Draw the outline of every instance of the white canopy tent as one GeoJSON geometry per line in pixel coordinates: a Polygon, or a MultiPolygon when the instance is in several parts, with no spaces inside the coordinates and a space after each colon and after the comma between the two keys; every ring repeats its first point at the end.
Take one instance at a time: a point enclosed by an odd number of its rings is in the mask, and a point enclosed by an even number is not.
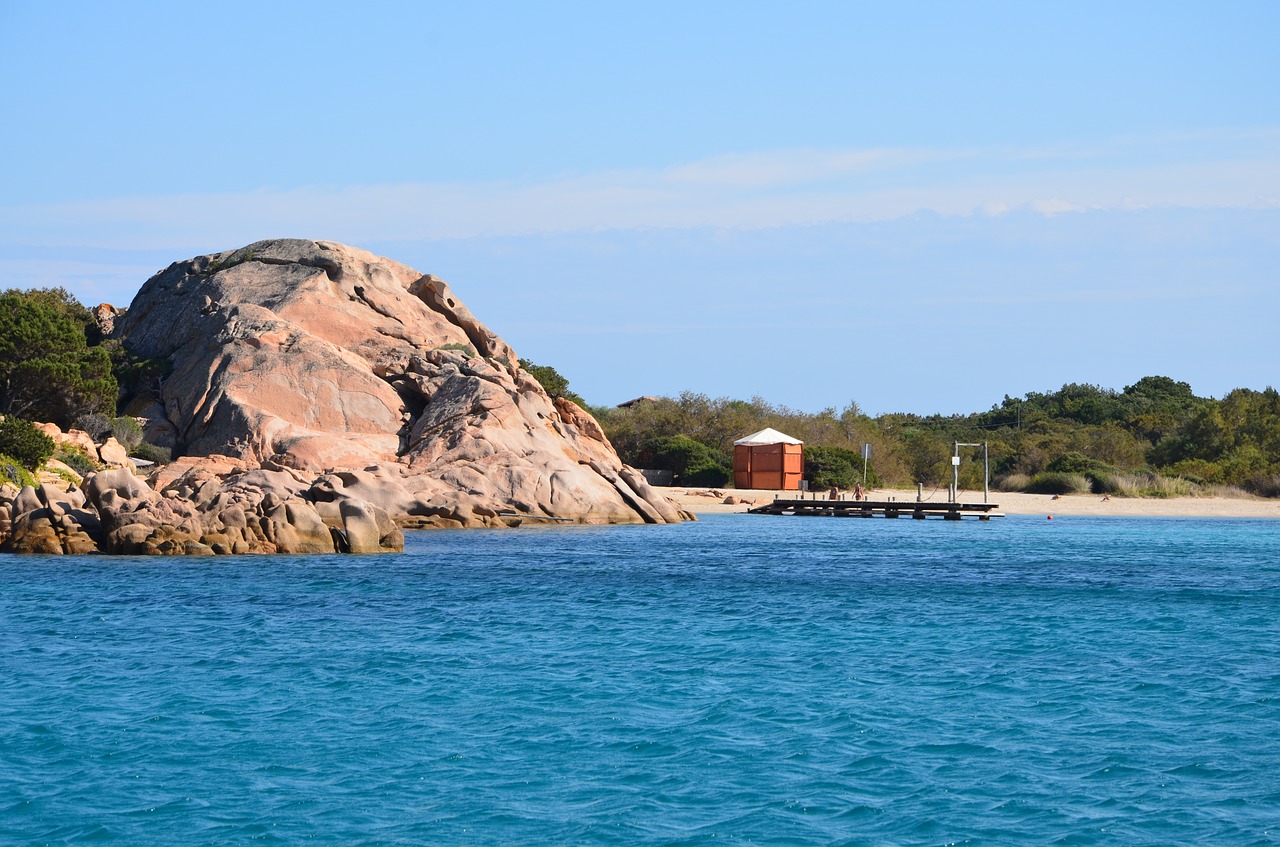
{"type": "Polygon", "coordinates": [[[766,428],[734,442],[734,446],[754,446],[780,444],[803,445],[802,441],[771,428],[766,428]]]}

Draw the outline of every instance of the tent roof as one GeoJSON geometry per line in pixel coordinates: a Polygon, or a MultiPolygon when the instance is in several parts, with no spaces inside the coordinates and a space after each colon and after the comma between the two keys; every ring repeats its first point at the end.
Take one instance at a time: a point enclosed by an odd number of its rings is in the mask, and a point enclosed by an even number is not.
{"type": "Polygon", "coordinates": [[[740,445],[768,445],[780,443],[799,445],[804,442],[771,428],[767,428],[745,437],[734,442],[735,446],[740,445]]]}

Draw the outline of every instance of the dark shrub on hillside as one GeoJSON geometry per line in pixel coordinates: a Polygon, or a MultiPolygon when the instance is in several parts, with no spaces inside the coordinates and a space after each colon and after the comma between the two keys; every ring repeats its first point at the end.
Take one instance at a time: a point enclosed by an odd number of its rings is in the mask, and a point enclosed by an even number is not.
{"type": "Polygon", "coordinates": [[[671,471],[676,481],[685,485],[716,487],[725,485],[731,476],[731,469],[720,452],[683,434],[658,439],[654,444],[652,452],[652,468],[671,471]]]}
{"type": "Polygon", "coordinates": [[[718,488],[727,485],[731,477],[731,471],[719,463],[709,463],[691,467],[685,474],[676,478],[681,484],[690,486],[718,488]]]}
{"type": "Polygon", "coordinates": [[[17,460],[26,470],[36,470],[52,456],[55,448],[55,442],[29,422],[15,417],[9,416],[0,422],[0,454],[5,454],[17,460]]]}
{"type": "MultiPolygon", "coordinates": [[[[861,454],[857,451],[839,447],[813,446],[806,445],[804,449],[804,478],[808,480],[811,490],[827,489],[833,486],[842,489],[851,489],[855,484],[863,482],[864,463],[861,454]]],[[[866,481],[868,485],[874,487],[881,484],[873,466],[867,465],[866,481]]]]}
{"type": "Polygon", "coordinates": [[[1094,471],[1087,475],[1091,492],[1097,494],[1109,495],[1125,493],[1124,480],[1119,474],[1105,471],[1094,471]]]}
{"type": "Polygon", "coordinates": [[[1252,493],[1259,496],[1271,498],[1276,498],[1280,497],[1280,474],[1273,474],[1256,477],[1248,481],[1245,488],[1252,493]]]}
{"type": "Polygon", "coordinates": [[[1030,475],[1019,473],[1010,473],[995,477],[992,481],[992,488],[999,491],[1014,492],[1020,492],[1025,491],[1031,480],[1030,475]]]}
{"type": "Polygon", "coordinates": [[[1043,472],[1034,476],[1025,491],[1029,493],[1044,494],[1066,494],[1089,493],[1091,489],[1091,485],[1088,479],[1081,474],[1069,473],[1043,472]]]}
{"type": "Polygon", "coordinates": [[[836,447],[806,446],[804,450],[804,478],[808,480],[811,490],[827,489],[833,486],[843,489],[852,488],[855,483],[861,481],[861,457],[852,450],[836,447]],[[859,469],[855,474],[854,463],[855,458],[859,469]]]}
{"type": "Polygon", "coordinates": [[[1102,467],[1102,464],[1076,451],[1069,451],[1050,461],[1045,467],[1046,471],[1058,473],[1077,474],[1083,474],[1102,467]]]}

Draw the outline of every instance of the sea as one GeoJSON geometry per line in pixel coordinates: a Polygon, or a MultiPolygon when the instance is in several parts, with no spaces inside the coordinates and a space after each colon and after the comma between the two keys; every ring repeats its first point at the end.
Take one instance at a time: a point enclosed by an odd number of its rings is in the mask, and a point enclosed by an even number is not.
{"type": "Polygon", "coordinates": [[[715,515],[678,526],[532,528],[408,533],[404,555],[210,558],[0,557],[0,844],[659,845],[1259,845],[1280,843],[1280,521],[1014,517],[978,522],[715,515]]]}

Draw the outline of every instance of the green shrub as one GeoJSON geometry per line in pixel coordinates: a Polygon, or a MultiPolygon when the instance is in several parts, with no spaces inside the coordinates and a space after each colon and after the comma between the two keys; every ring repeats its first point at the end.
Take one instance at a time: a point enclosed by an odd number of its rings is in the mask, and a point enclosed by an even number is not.
{"type": "Polygon", "coordinates": [[[690,467],[685,473],[678,478],[681,484],[691,486],[716,488],[726,486],[731,477],[731,471],[721,464],[711,462],[690,467]]]}
{"type": "Polygon", "coordinates": [[[1021,492],[1026,490],[1031,484],[1031,476],[1021,473],[1012,473],[996,478],[993,483],[993,487],[997,490],[1009,492],[1021,492]]]}
{"type": "Polygon", "coordinates": [[[1198,494],[1198,486],[1188,480],[1178,477],[1170,477],[1152,473],[1148,487],[1144,494],[1148,496],[1160,498],[1190,496],[1198,494]]]}
{"type": "Polygon", "coordinates": [[[168,448],[161,447],[150,443],[143,442],[138,444],[130,451],[130,455],[135,458],[153,462],[158,465],[163,464],[167,464],[172,461],[172,451],[168,448]]]}
{"type": "Polygon", "coordinates": [[[462,354],[466,359],[475,358],[477,354],[474,348],[470,344],[456,343],[448,343],[434,349],[445,351],[456,352],[462,354]]]}
{"type": "Polygon", "coordinates": [[[654,469],[668,470],[678,475],[686,472],[691,466],[704,464],[716,459],[715,451],[708,446],[685,435],[676,435],[657,439],[650,450],[652,457],[651,464],[654,469]]]}
{"type": "Polygon", "coordinates": [[[1045,470],[1049,472],[1075,474],[1085,474],[1091,471],[1105,468],[1103,464],[1084,455],[1077,451],[1069,451],[1056,457],[1045,466],[1045,470]]]}
{"type": "Polygon", "coordinates": [[[1128,485],[1127,480],[1133,476],[1111,472],[1094,472],[1088,476],[1092,492],[1096,494],[1127,496],[1136,496],[1136,490],[1133,485],[1128,485]]]}
{"type": "Polygon", "coordinates": [[[652,468],[671,471],[676,481],[685,485],[715,487],[725,485],[731,477],[731,468],[720,452],[683,434],[657,439],[652,448],[652,468]]]}
{"type": "Polygon", "coordinates": [[[1198,486],[1191,481],[1180,477],[1173,477],[1147,472],[1141,472],[1128,474],[1116,472],[1097,472],[1090,475],[1093,493],[1129,497],[1155,497],[1160,498],[1180,496],[1189,496],[1199,493],[1198,486]]]}
{"type": "Polygon", "coordinates": [[[127,416],[120,416],[111,421],[111,433],[127,451],[131,450],[141,443],[143,435],[141,427],[134,418],[127,416]]]}
{"type": "Polygon", "coordinates": [[[1035,475],[1025,490],[1029,493],[1044,494],[1077,494],[1088,493],[1092,490],[1089,480],[1081,474],[1044,471],[1035,475]]]}
{"type": "Polygon", "coordinates": [[[9,484],[20,489],[27,485],[36,486],[36,481],[30,472],[16,459],[7,455],[0,454],[0,484],[9,484]]]}
{"type": "Polygon", "coordinates": [[[1224,481],[1223,468],[1216,463],[1201,459],[1189,459],[1159,469],[1161,473],[1167,476],[1179,477],[1194,481],[1200,484],[1209,484],[1220,483],[1224,481]]]}
{"type": "Polygon", "coordinates": [[[53,453],[53,458],[65,464],[83,476],[98,469],[98,463],[86,453],[84,449],[75,445],[63,443],[57,445],[53,453]]]}
{"type": "MultiPolygon", "coordinates": [[[[810,490],[821,490],[836,487],[842,489],[850,489],[856,484],[863,482],[864,468],[863,460],[860,452],[845,448],[816,445],[812,446],[806,445],[804,449],[804,478],[809,481],[810,490]]],[[[866,469],[866,482],[869,487],[878,487],[881,483],[872,466],[868,465],[866,469]]]]}
{"type": "Polygon", "coordinates": [[[852,450],[836,447],[806,446],[803,453],[804,466],[803,477],[808,480],[810,490],[821,490],[833,487],[848,489],[861,480],[861,457],[852,450]],[[855,473],[854,462],[856,457],[858,468],[855,473]]]}
{"type": "Polygon", "coordinates": [[[55,442],[30,422],[10,416],[0,421],[0,452],[19,461],[25,469],[35,471],[51,457],[55,448],[55,442]]]}
{"type": "Polygon", "coordinates": [[[1264,475],[1253,478],[1246,483],[1246,489],[1250,492],[1262,497],[1275,498],[1280,496],[1280,473],[1264,475]]]}
{"type": "Polygon", "coordinates": [[[73,487],[77,487],[82,483],[83,475],[78,475],[74,472],[59,467],[57,468],[46,468],[44,472],[54,474],[73,487]]]}
{"type": "Polygon", "coordinates": [[[1158,478],[1155,474],[1143,472],[1134,473],[1100,472],[1091,475],[1092,491],[1099,494],[1127,497],[1141,497],[1150,495],[1155,487],[1153,481],[1158,478]]]}

